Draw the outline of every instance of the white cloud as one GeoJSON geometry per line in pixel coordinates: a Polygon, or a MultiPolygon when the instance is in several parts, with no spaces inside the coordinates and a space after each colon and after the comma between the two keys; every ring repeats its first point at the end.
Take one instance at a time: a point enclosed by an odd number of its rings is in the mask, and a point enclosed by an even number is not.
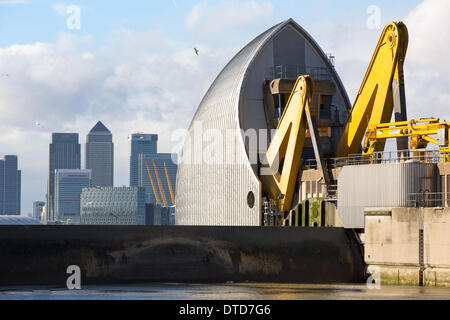
{"type": "Polygon", "coordinates": [[[59,15],[67,15],[67,5],[63,3],[56,3],[52,5],[52,9],[59,15]]]}
{"type": "Polygon", "coordinates": [[[97,51],[85,50],[91,45],[90,38],[61,33],[55,43],[38,43],[26,45],[15,45],[0,49],[0,69],[10,76],[0,78],[0,131],[6,133],[0,136],[0,154],[19,154],[19,165],[23,173],[23,185],[22,202],[25,214],[30,209],[32,201],[45,198],[48,165],[48,150],[52,132],[79,132],[80,142],[84,143],[86,134],[99,119],[112,131],[115,144],[115,185],[127,185],[129,148],[127,137],[129,133],[141,131],[160,134],[159,151],[169,153],[178,141],[171,141],[171,131],[179,129],[186,129],[203,95],[217,74],[234,53],[235,49],[216,50],[206,45],[202,45],[202,54],[198,57],[189,45],[172,40],[159,31],[136,32],[124,30],[114,35],[114,41],[97,51]]]}
{"type": "MultiPolygon", "coordinates": [[[[409,43],[405,63],[405,81],[408,118],[413,119],[433,116],[450,121],[450,111],[449,107],[450,97],[449,89],[450,85],[450,61],[447,56],[450,49],[450,21],[447,16],[450,11],[450,0],[425,0],[405,17],[398,17],[397,21],[403,19],[409,31],[409,43]]],[[[379,38],[382,30],[369,30],[359,18],[352,21],[331,21],[322,26],[316,25],[308,28],[324,50],[331,50],[336,55],[336,68],[343,81],[352,103],[355,98],[379,38]]]]}
{"type": "Polygon", "coordinates": [[[261,3],[254,1],[228,1],[222,0],[212,5],[204,1],[194,6],[185,21],[185,28],[189,31],[210,35],[216,34],[224,32],[240,30],[257,25],[259,26],[264,23],[271,22],[274,12],[272,4],[268,1],[261,3]]]}
{"type": "Polygon", "coordinates": [[[444,0],[424,0],[416,9],[411,12],[405,20],[409,30],[409,47],[405,64],[405,71],[408,109],[413,117],[424,117],[435,116],[450,121],[450,94],[449,90],[450,86],[450,61],[447,54],[450,50],[450,21],[447,16],[450,11],[450,1],[444,0]]]}

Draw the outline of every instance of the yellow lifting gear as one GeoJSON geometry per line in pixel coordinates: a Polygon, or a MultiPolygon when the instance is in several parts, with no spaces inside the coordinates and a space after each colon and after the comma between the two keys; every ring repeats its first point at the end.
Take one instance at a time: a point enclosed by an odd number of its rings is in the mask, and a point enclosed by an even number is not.
{"type": "MultiPolygon", "coordinates": [[[[378,124],[373,126],[369,126],[364,143],[363,152],[364,155],[371,155],[376,149],[377,144],[382,143],[384,144],[386,139],[402,137],[409,137],[409,149],[414,150],[427,148],[428,142],[438,146],[441,156],[442,154],[441,160],[444,162],[450,162],[449,128],[450,127],[450,123],[446,122],[439,122],[439,119],[435,118],[429,118],[427,119],[413,120],[401,122],[378,124]],[[437,135],[437,139],[429,137],[433,135],[437,135]]],[[[419,152],[414,155],[419,160],[423,160],[419,157],[423,155],[419,152]]]]}
{"type": "Polygon", "coordinates": [[[277,130],[267,151],[266,156],[266,162],[263,166],[265,170],[270,170],[271,174],[265,174],[261,175],[261,180],[263,189],[268,196],[273,199],[277,199],[281,197],[280,211],[288,211],[291,209],[295,186],[297,181],[299,169],[301,161],[307,126],[307,114],[310,115],[309,106],[313,96],[314,86],[313,81],[310,76],[300,76],[297,80],[295,84],[277,128],[277,130]]]}
{"type": "MultiPolygon", "coordinates": [[[[385,123],[390,122],[395,107],[395,122],[407,121],[404,85],[403,66],[408,44],[408,32],[406,26],[401,22],[390,22],[384,29],[380,38],[353,106],[350,113],[343,133],[338,144],[335,155],[337,157],[346,157],[352,154],[359,154],[361,145],[368,126],[373,127],[381,123],[385,123]]],[[[398,150],[402,150],[407,149],[407,140],[399,136],[397,143],[398,150]]],[[[375,147],[375,151],[384,151],[384,143],[380,141],[375,147]]]]}

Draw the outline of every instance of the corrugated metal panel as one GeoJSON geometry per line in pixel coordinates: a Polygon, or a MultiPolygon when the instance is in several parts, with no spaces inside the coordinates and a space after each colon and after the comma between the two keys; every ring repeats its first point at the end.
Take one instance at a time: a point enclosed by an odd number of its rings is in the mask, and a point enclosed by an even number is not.
{"type": "Polygon", "coordinates": [[[419,162],[409,162],[407,163],[383,164],[348,166],[344,167],[339,175],[338,184],[338,214],[344,226],[348,228],[364,228],[364,208],[371,207],[410,207],[415,204],[411,201],[410,194],[424,192],[436,192],[436,165],[419,162]]]}

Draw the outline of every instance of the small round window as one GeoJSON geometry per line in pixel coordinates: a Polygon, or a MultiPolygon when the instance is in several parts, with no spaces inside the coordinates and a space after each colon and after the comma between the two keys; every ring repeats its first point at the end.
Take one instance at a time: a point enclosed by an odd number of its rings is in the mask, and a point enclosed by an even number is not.
{"type": "Polygon", "coordinates": [[[251,191],[250,191],[247,196],[247,203],[250,208],[253,208],[255,204],[255,196],[253,192],[251,191]]]}

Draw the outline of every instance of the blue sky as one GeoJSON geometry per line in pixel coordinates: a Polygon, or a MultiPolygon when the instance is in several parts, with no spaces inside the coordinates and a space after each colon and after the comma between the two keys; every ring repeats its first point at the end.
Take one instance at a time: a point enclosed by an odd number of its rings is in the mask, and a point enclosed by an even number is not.
{"type": "MultiPolygon", "coordinates": [[[[196,35],[186,31],[184,27],[185,19],[194,5],[205,3],[212,5],[216,4],[220,1],[166,0],[154,0],[150,1],[140,0],[127,1],[109,0],[99,0],[81,1],[73,0],[65,2],[41,0],[18,1],[10,0],[0,1],[0,47],[12,45],[39,42],[55,41],[60,31],[67,31],[66,24],[66,19],[69,15],[57,14],[53,8],[56,4],[76,5],[81,8],[81,16],[82,26],[80,30],[71,30],[73,33],[92,36],[95,44],[100,45],[110,37],[113,32],[124,28],[139,31],[150,29],[158,29],[170,36],[179,39],[195,40],[196,35]]],[[[337,22],[357,22],[364,24],[367,18],[366,10],[369,5],[376,5],[380,7],[383,13],[381,18],[383,24],[403,17],[421,1],[417,0],[391,1],[363,1],[359,0],[343,1],[334,0],[324,1],[313,1],[284,0],[271,2],[274,12],[270,22],[275,23],[292,17],[304,26],[325,25],[332,25],[337,22]]],[[[269,1],[257,1],[263,3],[269,1]]]]}
{"type": "Polygon", "coordinates": [[[399,0],[395,1],[327,0],[306,1],[292,0],[221,0],[209,1],[175,0],[142,1],[72,0],[65,1],[29,0],[0,0],[0,74],[10,75],[0,78],[0,155],[17,154],[22,172],[22,206],[24,215],[30,212],[32,201],[43,200],[45,196],[48,165],[48,145],[53,131],[79,132],[82,145],[91,127],[100,119],[112,132],[115,145],[115,182],[117,186],[128,185],[128,134],[139,131],[160,134],[159,151],[170,152],[179,147],[179,141],[174,141],[172,132],[186,129],[205,92],[226,63],[247,43],[273,25],[291,17],[308,31],[324,50],[336,55],[336,67],[352,102],[382,30],[367,27],[369,6],[376,5],[380,10],[380,27],[393,20],[405,20],[410,31],[410,43],[405,66],[406,88],[408,111],[411,118],[434,116],[450,120],[449,108],[450,64],[447,55],[450,45],[450,23],[447,16],[450,11],[450,0],[399,0]],[[75,5],[80,7],[80,30],[68,29],[66,6],[75,5]],[[200,48],[200,57],[194,54],[193,47],[200,48]]]}

